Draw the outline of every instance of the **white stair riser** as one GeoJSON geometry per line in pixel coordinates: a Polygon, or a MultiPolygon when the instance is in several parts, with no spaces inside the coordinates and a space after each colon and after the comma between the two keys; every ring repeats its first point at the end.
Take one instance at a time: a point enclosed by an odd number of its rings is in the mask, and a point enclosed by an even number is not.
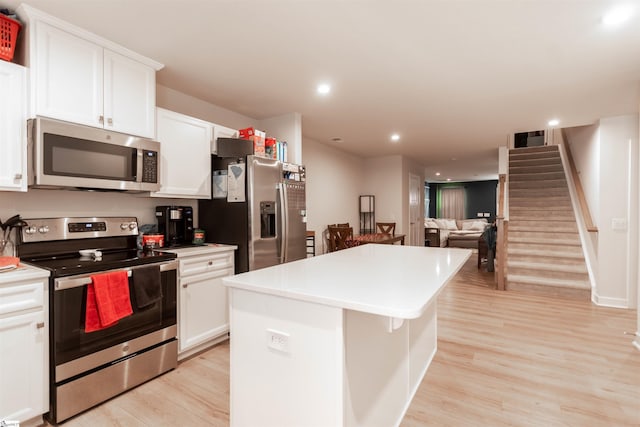
{"type": "Polygon", "coordinates": [[[568,256],[549,256],[533,254],[531,255],[515,254],[509,250],[508,257],[509,262],[526,263],[549,264],[567,266],[584,266],[584,261],[582,257],[568,256]]]}
{"type": "Polygon", "coordinates": [[[555,286],[551,284],[543,286],[539,285],[509,280],[506,285],[506,289],[509,291],[523,292],[531,294],[550,296],[557,298],[565,298],[574,301],[591,301],[591,292],[590,288],[579,288],[579,289],[560,286],[555,286]]]}
{"type": "Polygon", "coordinates": [[[508,272],[511,274],[525,276],[534,276],[539,279],[550,280],[556,279],[560,280],[581,281],[588,283],[588,273],[576,273],[547,270],[530,269],[511,267],[507,265],[508,272]]]}

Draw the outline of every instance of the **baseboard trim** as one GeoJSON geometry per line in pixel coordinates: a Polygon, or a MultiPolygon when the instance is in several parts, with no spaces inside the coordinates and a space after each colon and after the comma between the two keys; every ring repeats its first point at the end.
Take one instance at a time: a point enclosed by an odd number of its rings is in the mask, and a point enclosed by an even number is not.
{"type": "Polygon", "coordinates": [[[597,305],[600,306],[629,309],[630,308],[628,299],[623,298],[619,298],[603,297],[599,296],[595,290],[592,294],[592,302],[597,305]]]}

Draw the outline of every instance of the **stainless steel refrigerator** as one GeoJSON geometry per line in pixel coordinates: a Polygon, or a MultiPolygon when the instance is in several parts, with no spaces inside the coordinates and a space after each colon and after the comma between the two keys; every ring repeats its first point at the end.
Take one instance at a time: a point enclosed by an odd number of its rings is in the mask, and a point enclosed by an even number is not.
{"type": "Polygon", "coordinates": [[[233,244],[238,246],[235,257],[235,272],[239,273],[306,258],[306,214],[304,168],[296,165],[298,172],[292,172],[292,166],[275,160],[251,155],[250,156],[212,156],[213,183],[214,192],[212,200],[200,200],[198,204],[198,227],[204,229],[207,242],[233,244]]]}

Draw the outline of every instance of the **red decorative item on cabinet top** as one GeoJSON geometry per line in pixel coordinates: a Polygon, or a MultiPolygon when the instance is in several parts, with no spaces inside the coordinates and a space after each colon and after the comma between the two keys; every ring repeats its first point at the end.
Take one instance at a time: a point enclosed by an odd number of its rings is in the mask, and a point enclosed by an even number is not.
{"type": "Polygon", "coordinates": [[[0,14],[0,59],[8,61],[12,60],[14,55],[18,34],[21,28],[21,23],[2,14],[0,14]]]}

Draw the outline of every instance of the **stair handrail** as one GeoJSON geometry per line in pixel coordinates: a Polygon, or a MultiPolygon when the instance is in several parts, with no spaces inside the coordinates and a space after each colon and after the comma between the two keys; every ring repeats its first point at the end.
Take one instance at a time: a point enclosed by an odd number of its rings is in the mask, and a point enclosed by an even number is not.
{"type": "Polygon", "coordinates": [[[580,208],[585,226],[588,232],[598,232],[598,227],[594,224],[584,192],[581,182],[579,174],[575,165],[571,150],[568,144],[566,136],[565,129],[561,129],[562,143],[556,145],[562,145],[564,149],[563,151],[566,157],[570,170],[576,192],[575,192],[580,208]]]}

